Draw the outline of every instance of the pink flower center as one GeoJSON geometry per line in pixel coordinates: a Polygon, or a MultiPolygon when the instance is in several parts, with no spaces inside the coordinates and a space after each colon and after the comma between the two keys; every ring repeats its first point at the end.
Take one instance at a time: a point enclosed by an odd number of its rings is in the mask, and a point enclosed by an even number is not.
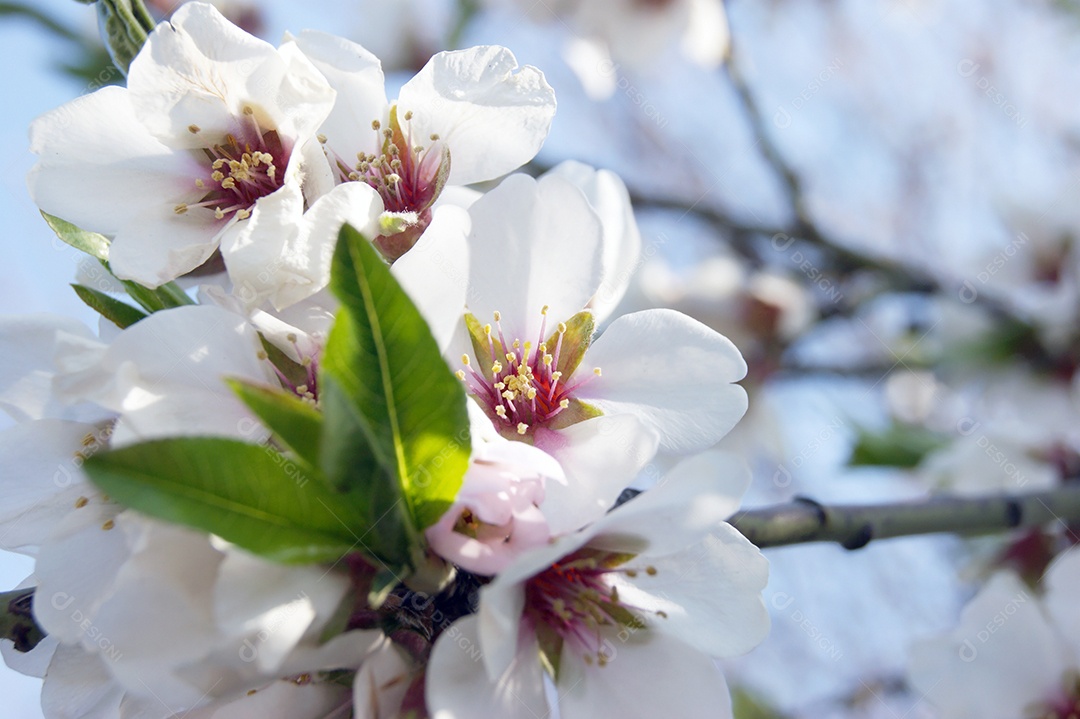
{"type": "Polygon", "coordinates": [[[387,212],[421,212],[430,208],[442,186],[438,183],[443,145],[436,134],[430,137],[432,144],[426,148],[414,140],[411,127],[412,111],[404,113],[405,127],[401,127],[396,118],[396,112],[391,113],[390,127],[383,128],[379,120],[372,121],[372,129],[379,134],[382,151],[378,154],[357,153],[357,162],[350,168],[341,158],[336,162],[341,181],[362,181],[376,190],[382,198],[387,212]]]}
{"type": "MultiPolygon", "coordinates": [[[[199,158],[206,168],[205,175],[195,178],[195,187],[206,192],[197,203],[181,203],[174,208],[175,214],[184,214],[193,208],[206,208],[212,210],[219,221],[235,217],[242,220],[250,216],[252,208],[257,200],[274,192],[284,185],[284,169],[288,163],[290,153],[275,130],[265,130],[259,123],[251,106],[245,106],[241,132],[227,134],[223,141],[199,151],[199,158]]],[[[197,125],[190,125],[189,129],[194,135],[202,131],[197,125]]]]}
{"type": "MultiPolygon", "coordinates": [[[[648,627],[643,615],[651,613],[660,618],[667,616],[662,612],[650,612],[623,602],[611,579],[614,574],[632,578],[638,575],[638,570],[620,567],[634,556],[616,554],[585,548],[568,556],[526,582],[524,617],[536,633],[543,653],[555,664],[558,658],[557,652],[568,646],[582,655],[586,662],[604,666],[614,655],[613,649],[604,637],[605,629],[632,633],[648,627]]],[[[649,565],[644,571],[654,576],[658,570],[649,565]]]]}
{"type": "Polygon", "coordinates": [[[1080,679],[1075,679],[1070,682],[1071,688],[1067,688],[1058,699],[1047,703],[1031,714],[1032,719],[1080,719],[1080,679]]]}
{"type": "Polygon", "coordinates": [[[521,436],[530,435],[538,428],[557,426],[559,416],[572,407],[576,390],[602,374],[600,368],[594,368],[593,373],[582,379],[572,382],[576,361],[568,370],[563,355],[568,348],[563,347],[568,325],[560,323],[555,334],[545,341],[547,310],[545,306],[537,345],[516,338],[509,344],[503,334],[500,312],[494,312],[495,329],[489,323],[482,328],[487,356],[482,358],[475,333],[474,340],[478,363],[486,363],[478,373],[468,355],[461,356],[466,369],[457,371],[458,378],[466,382],[469,392],[477,399],[498,428],[521,436]]]}

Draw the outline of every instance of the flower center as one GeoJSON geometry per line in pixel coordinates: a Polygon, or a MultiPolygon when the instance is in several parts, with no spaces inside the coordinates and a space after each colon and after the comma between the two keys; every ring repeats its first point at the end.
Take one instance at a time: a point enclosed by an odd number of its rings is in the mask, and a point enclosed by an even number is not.
{"type": "Polygon", "coordinates": [[[399,122],[396,105],[391,108],[388,126],[384,128],[379,120],[372,121],[372,128],[377,134],[381,150],[378,154],[356,153],[357,161],[351,167],[341,158],[335,160],[340,181],[363,181],[379,193],[387,211],[396,213],[413,212],[420,214],[430,209],[444,185],[449,169],[449,153],[437,135],[430,135],[431,144],[426,147],[414,138],[411,126],[412,111],[404,112],[405,127],[399,122]]]}
{"type": "Polygon", "coordinates": [[[494,312],[495,328],[490,323],[481,327],[473,315],[466,315],[480,372],[474,369],[469,355],[461,356],[465,368],[456,373],[504,435],[531,436],[540,427],[558,429],[599,414],[598,410],[575,399],[574,391],[602,374],[598,367],[586,378],[573,382],[573,373],[582,358],[592,332],[591,313],[579,313],[567,323],[560,323],[552,337],[545,339],[548,306],[542,309],[541,329],[537,343],[516,339],[507,344],[501,325],[501,313],[494,312]]]}
{"type": "MultiPolygon", "coordinates": [[[[645,615],[652,614],[661,619],[666,616],[662,611],[651,612],[624,602],[611,580],[613,574],[634,578],[639,570],[621,567],[635,556],[585,548],[568,556],[526,582],[524,616],[536,633],[543,658],[549,669],[557,672],[559,653],[567,646],[580,653],[586,662],[605,666],[615,653],[603,634],[604,629],[616,630],[620,636],[646,629],[645,615]]],[[[658,571],[649,565],[643,571],[654,576],[658,571]]]]}
{"type": "Polygon", "coordinates": [[[317,379],[318,373],[318,351],[305,352],[299,343],[298,337],[291,332],[287,337],[300,361],[293,360],[282,351],[268,344],[263,345],[272,351],[263,350],[259,354],[260,359],[268,360],[282,387],[290,391],[303,401],[317,407],[319,399],[317,379]]]}
{"type": "MultiPolygon", "coordinates": [[[[426,147],[414,137],[411,122],[413,115],[411,111],[404,112],[404,126],[399,122],[397,105],[390,107],[388,126],[384,128],[378,119],[372,121],[371,127],[376,134],[379,152],[372,154],[357,152],[355,163],[351,164],[331,151],[326,151],[337,170],[339,181],[361,181],[378,191],[386,212],[397,216],[396,222],[386,223],[383,235],[373,238],[373,242],[390,262],[395,261],[415,244],[432,220],[431,208],[445,185],[450,169],[450,150],[434,134],[429,137],[431,144],[426,147]]],[[[319,140],[325,144],[328,139],[320,134],[319,140]]]]}
{"type": "MultiPolygon", "coordinates": [[[[243,124],[240,132],[227,134],[223,141],[203,149],[199,155],[206,168],[206,175],[194,178],[195,187],[206,192],[197,203],[180,203],[174,208],[175,214],[184,214],[193,208],[206,208],[213,211],[216,219],[247,219],[257,200],[274,192],[284,185],[283,169],[288,165],[289,152],[275,130],[266,130],[259,123],[251,106],[245,106],[243,112],[243,124]]],[[[197,125],[190,125],[188,129],[195,135],[202,131],[197,125]]]]}
{"type": "Polygon", "coordinates": [[[1033,719],[1077,719],[1080,715],[1080,677],[1074,676],[1068,676],[1066,686],[1060,697],[1042,705],[1033,711],[1025,711],[1026,715],[1033,719]]]}

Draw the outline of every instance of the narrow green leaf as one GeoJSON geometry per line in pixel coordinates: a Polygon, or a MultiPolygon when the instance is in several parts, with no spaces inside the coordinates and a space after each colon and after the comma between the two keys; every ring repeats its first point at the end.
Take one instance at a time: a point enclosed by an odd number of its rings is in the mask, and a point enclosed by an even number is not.
{"type": "Polygon", "coordinates": [[[175,282],[169,282],[156,289],[150,289],[134,281],[122,280],[121,283],[130,297],[150,313],[182,306],[196,304],[175,282]]]}
{"type": "Polygon", "coordinates": [[[31,651],[45,637],[45,633],[38,625],[33,616],[32,607],[35,590],[31,587],[0,593],[0,638],[11,640],[16,650],[23,653],[31,651]]]}
{"type": "Polygon", "coordinates": [[[108,239],[100,234],[83,230],[68,222],[42,211],[42,216],[61,241],[102,261],[107,261],[110,243],[108,239]]]}
{"type": "MultiPolygon", "coordinates": [[[[382,480],[391,483],[381,500],[394,505],[401,501],[415,533],[437,522],[454,500],[468,464],[470,448],[465,391],[442,358],[427,323],[369,242],[350,226],[343,226],[333,260],[331,288],[342,304],[322,358],[321,400],[325,401],[327,391],[339,393],[339,398],[323,406],[327,428],[324,448],[335,445],[333,434],[341,426],[350,424],[365,437],[375,461],[386,471],[382,480]]],[[[339,482],[352,482],[346,467],[331,462],[323,468],[339,482]]],[[[370,472],[364,471],[355,479],[360,482],[371,481],[370,472]]],[[[332,458],[324,451],[324,462],[332,458]]]]}
{"type": "Polygon", "coordinates": [[[79,284],[71,284],[78,296],[83,302],[120,328],[124,329],[145,318],[146,314],[140,310],[112,297],[107,294],[79,284]]]}
{"type": "Polygon", "coordinates": [[[83,466],[94,483],[117,502],[154,517],[206,531],[271,560],[289,563],[333,562],[352,551],[366,551],[355,507],[316,478],[316,470],[282,455],[271,447],[248,444],[228,439],[187,437],[148,442],[94,455],[83,466]]]}
{"type": "Polygon", "coordinates": [[[296,454],[311,466],[318,466],[323,416],[313,405],[286,391],[258,384],[241,379],[231,379],[226,382],[246,405],[262,420],[264,424],[296,454]]]}

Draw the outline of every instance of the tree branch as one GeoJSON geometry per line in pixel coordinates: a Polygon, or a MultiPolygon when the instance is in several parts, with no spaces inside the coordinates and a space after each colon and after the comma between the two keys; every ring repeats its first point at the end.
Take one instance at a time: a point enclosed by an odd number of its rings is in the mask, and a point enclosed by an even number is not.
{"type": "Polygon", "coordinates": [[[800,496],[788,504],[745,510],[729,521],[755,545],[762,548],[812,542],[835,542],[848,549],[859,549],[875,539],[938,533],[980,534],[1059,523],[1066,526],[1080,521],[1080,487],[1070,486],[1054,490],[1027,494],[1005,494],[974,498],[941,496],[919,501],[889,504],[828,506],[800,496]]]}

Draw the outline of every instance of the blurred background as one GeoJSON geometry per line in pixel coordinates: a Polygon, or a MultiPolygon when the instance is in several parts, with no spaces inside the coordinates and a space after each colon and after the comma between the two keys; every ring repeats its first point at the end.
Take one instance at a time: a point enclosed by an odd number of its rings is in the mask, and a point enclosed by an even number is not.
{"type": "MultiPolygon", "coordinates": [[[[254,0],[215,3],[237,23],[276,44],[285,30],[320,29],[356,39],[382,58],[392,86],[404,82],[438,49],[498,43],[544,71],[560,103],[551,135],[530,173],[571,158],[618,172],[628,185],[640,225],[643,251],[623,311],[666,305],[689,313],[731,337],[749,362],[750,413],[723,444],[748,459],[756,477],[746,505],[773,504],[803,494],[823,502],[870,503],[922,497],[934,492],[972,493],[1037,490],[1069,481],[1080,471],[1076,381],[1080,272],[1075,239],[1080,226],[1080,7],[1070,0],[897,0],[868,3],[851,0],[444,0],[254,0]]],[[[851,552],[829,545],[767,550],[773,571],[764,597],[773,617],[772,635],[751,654],[726,664],[740,717],[930,717],[934,712],[904,681],[910,644],[951,627],[979,581],[996,567],[1010,565],[1034,581],[1073,533],[1068,528],[970,540],[941,536],[891,540],[851,552]]],[[[98,41],[94,8],[69,0],[0,2],[0,41],[8,56],[0,134],[5,259],[0,294],[9,312],[53,312],[98,321],[69,288],[81,258],[51,235],[26,192],[27,127],[38,114],[121,78],[98,41]]],[[[10,716],[36,717],[40,682],[4,670],[0,686],[10,716]]],[[[5,552],[0,559],[0,581],[12,588],[32,571],[32,560],[5,552]]],[[[175,2],[148,2],[157,17],[167,17],[175,2]]]]}

